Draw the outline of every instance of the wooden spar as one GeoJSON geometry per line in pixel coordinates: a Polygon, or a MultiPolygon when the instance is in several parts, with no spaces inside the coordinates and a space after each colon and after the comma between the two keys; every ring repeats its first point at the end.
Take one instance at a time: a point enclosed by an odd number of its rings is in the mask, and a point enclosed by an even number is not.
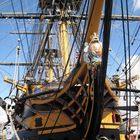
{"type": "Polygon", "coordinates": [[[89,42],[90,40],[91,34],[92,36],[94,32],[98,34],[98,31],[101,17],[103,4],[103,0],[93,0],[95,1],[91,1],[91,7],[88,18],[88,22],[89,22],[87,31],[86,42],[89,42]]]}
{"type": "MultiPolygon", "coordinates": [[[[86,38],[86,42],[88,42],[89,43],[91,39],[90,38],[93,34],[94,32],[98,34],[99,25],[100,21],[101,15],[103,4],[104,1],[102,0],[92,0],[90,4],[90,8],[88,16],[88,24],[86,38]]],[[[88,122],[88,126],[85,133],[84,138],[89,139],[87,138],[93,139],[95,138],[91,138],[91,135],[93,131],[93,120],[96,118],[93,118],[93,114],[97,112],[93,112],[94,106],[94,101],[93,99],[90,107],[91,109],[90,115],[89,113],[90,117],[88,122]]],[[[84,76],[85,72],[87,72],[87,66],[82,60],[82,67],[81,66],[82,71],[83,72],[81,72],[84,76]],[[82,68],[83,67],[83,70],[82,68]]]]}
{"type": "MultiPolygon", "coordinates": [[[[87,28],[86,41],[87,42],[89,43],[91,39],[91,35],[92,37],[93,33],[96,33],[98,36],[98,32],[101,18],[102,14],[102,9],[104,1],[105,0],[92,0],[90,3],[90,9],[88,15],[89,15],[88,18],[88,24],[87,28]]],[[[86,67],[87,67],[85,63],[83,63],[83,59],[80,60],[82,60],[81,63],[86,66],[83,68],[86,69],[86,67]]]]}
{"type": "MultiPolygon", "coordinates": [[[[48,73],[49,75],[48,74],[49,78],[49,81],[47,82],[52,82],[53,80],[53,69],[51,64],[49,67],[48,73]]],[[[49,35],[48,44],[48,49],[51,49],[52,47],[52,41],[50,36],[49,35]]],[[[51,59],[53,58],[50,58],[49,62],[50,60],[50,65],[52,60],[51,59]]]]}
{"type": "Polygon", "coordinates": [[[9,77],[4,77],[4,81],[8,83],[13,85],[14,83],[15,85],[15,87],[19,90],[23,91],[23,92],[27,93],[28,89],[27,91],[27,84],[22,85],[18,83],[18,81],[7,78],[9,77]]]}
{"type": "Polygon", "coordinates": [[[53,80],[53,70],[50,66],[49,71],[49,82],[52,82],[53,80]]]}
{"type": "MultiPolygon", "coordinates": [[[[10,12],[0,12],[0,19],[28,19],[32,20],[36,19],[40,19],[40,17],[41,13],[30,13],[24,12],[26,13],[18,12],[14,12],[16,13],[10,12]],[[23,15],[24,13],[24,17],[23,15]]],[[[125,14],[123,19],[122,20],[122,15],[112,15],[111,20],[116,20],[120,21],[125,20],[125,21],[127,20],[127,16],[125,14]]],[[[44,13],[43,18],[46,19],[58,19],[61,17],[58,15],[49,15],[44,13]]],[[[128,21],[140,21],[140,16],[133,15],[129,15],[128,19],[130,20],[128,21]]],[[[65,17],[63,17],[65,20],[70,18],[77,19],[81,19],[81,15],[65,15],[65,17]]],[[[82,18],[84,21],[87,17],[85,14],[82,18]]],[[[104,19],[104,15],[102,15],[101,18],[102,21],[104,19]]]]}
{"type": "MultiPolygon", "coordinates": [[[[61,51],[61,54],[63,67],[65,70],[65,66],[66,68],[64,75],[66,75],[64,79],[68,76],[70,71],[70,67],[69,63],[67,64],[68,59],[69,55],[68,39],[68,32],[67,25],[67,21],[62,21],[60,25],[60,45],[61,49],[60,47],[61,51]]],[[[64,14],[64,11],[62,11],[62,14],[64,14]]]]}

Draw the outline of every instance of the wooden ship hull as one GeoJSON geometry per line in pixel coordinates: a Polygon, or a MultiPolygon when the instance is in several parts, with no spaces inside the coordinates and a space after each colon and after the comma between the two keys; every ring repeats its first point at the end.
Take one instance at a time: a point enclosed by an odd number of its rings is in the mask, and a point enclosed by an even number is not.
{"type": "MultiPolygon", "coordinates": [[[[106,80],[105,89],[104,94],[99,94],[98,88],[99,88],[98,82],[99,77],[99,73],[95,73],[94,78],[94,83],[92,79],[89,72],[86,73],[86,69],[85,65],[77,67],[77,71],[74,71],[69,80],[64,85],[65,88],[63,88],[59,91],[48,93],[32,99],[25,99],[28,97],[24,97],[19,101],[24,103],[24,112],[22,105],[17,105],[17,111],[20,115],[20,111],[22,114],[23,112],[22,119],[18,119],[19,115],[15,117],[18,122],[17,128],[23,127],[18,132],[19,136],[24,139],[28,138],[31,139],[55,139],[59,140],[66,139],[71,139],[80,140],[85,138],[88,139],[95,137],[98,134],[101,122],[101,119],[111,116],[109,125],[116,123],[115,128],[111,128],[110,133],[114,132],[114,134],[120,136],[116,133],[116,127],[119,127],[121,120],[117,122],[113,122],[112,115],[116,113],[118,115],[117,111],[112,109],[107,110],[109,105],[116,106],[118,99],[111,89],[108,80],[106,80]],[[104,111],[103,118],[101,117],[104,111]],[[104,97],[104,103],[102,99],[103,99],[104,97]],[[91,138],[91,133],[93,135],[91,138]]],[[[106,134],[108,126],[103,123],[101,128],[105,128],[100,132],[106,134]],[[106,132],[105,130],[106,127],[106,132]]]]}

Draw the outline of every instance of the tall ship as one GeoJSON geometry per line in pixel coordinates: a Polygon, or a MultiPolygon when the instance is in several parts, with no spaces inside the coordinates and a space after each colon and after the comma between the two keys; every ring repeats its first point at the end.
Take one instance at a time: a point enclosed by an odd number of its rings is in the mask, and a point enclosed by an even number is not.
{"type": "MultiPolygon", "coordinates": [[[[123,118],[120,113],[120,110],[125,110],[127,118],[131,119],[130,111],[134,110],[138,110],[138,106],[131,106],[128,96],[129,92],[133,92],[137,93],[140,91],[131,89],[131,82],[137,77],[131,76],[130,67],[130,56],[129,49],[124,51],[129,53],[127,58],[124,53],[125,61],[125,80],[120,80],[118,75],[114,75],[110,78],[107,74],[109,52],[111,51],[110,46],[112,20],[121,20],[123,25],[123,32],[125,29],[125,22],[129,26],[129,20],[137,18],[129,18],[127,6],[123,6],[124,2],[120,0],[121,8],[121,16],[113,16],[112,11],[114,11],[113,0],[37,0],[38,9],[36,13],[29,13],[24,12],[22,0],[20,0],[21,8],[21,12],[19,13],[15,11],[14,6],[15,3],[11,0],[11,4],[14,15],[6,13],[1,15],[1,18],[9,17],[15,19],[16,23],[18,18],[34,20],[33,32],[28,34],[26,22],[23,20],[23,24],[25,29],[25,33],[20,33],[18,23],[17,28],[19,38],[16,49],[16,62],[6,64],[15,66],[15,71],[14,78],[6,77],[3,80],[11,85],[11,89],[9,95],[4,99],[9,98],[12,104],[6,103],[1,97],[0,104],[6,112],[8,117],[8,122],[4,125],[11,124],[14,134],[12,139],[17,140],[97,140],[125,140],[130,139],[132,131],[128,120],[124,122],[123,118]],[[125,91],[126,93],[127,106],[118,106],[120,91],[125,91]],[[27,41],[27,50],[24,50],[22,41],[21,34],[25,34],[25,38],[27,41]],[[21,63],[19,60],[21,54],[21,50],[26,63],[21,63]],[[23,70],[25,75],[20,76],[20,72],[23,73],[23,70]],[[24,70],[20,68],[22,66],[26,67],[24,70]],[[122,10],[126,7],[126,12],[122,10]],[[29,44],[29,34],[31,35],[29,44]]],[[[127,33],[129,36],[129,28],[128,29],[127,33]]]]}

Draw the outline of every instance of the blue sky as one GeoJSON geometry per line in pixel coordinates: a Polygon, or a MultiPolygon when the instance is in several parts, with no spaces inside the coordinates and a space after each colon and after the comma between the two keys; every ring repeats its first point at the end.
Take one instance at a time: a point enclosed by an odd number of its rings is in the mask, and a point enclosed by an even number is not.
{"type": "MultiPolygon", "coordinates": [[[[10,34],[12,31],[13,33],[17,32],[16,22],[14,19],[10,19],[8,18],[6,19],[0,19],[0,50],[1,48],[0,55],[0,62],[15,62],[16,58],[16,47],[18,43],[19,36],[14,34],[10,34]]],[[[3,77],[7,75],[13,78],[14,68],[13,66],[0,66],[0,84],[1,82],[0,91],[0,96],[3,97],[7,96],[9,91],[10,85],[7,84],[3,82],[3,77]]],[[[30,1],[26,0],[22,1],[24,12],[36,12],[37,7],[38,3],[38,0],[34,0],[30,1]]],[[[13,12],[12,6],[10,0],[1,0],[0,3],[0,12],[13,12]]],[[[22,12],[20,2],[19,0],[13,0],[14,8],[16,12],[22,12]]],[[[25,52],[27,55],[27,42],[25,38],[25,35],[21,35],[23,46],[25,52]]],[[[30,33],[34,22],[29,20],[26,20],[26,27],[28,30],[30,33]]],[[[25,32],[24,23],[23,25],[23,20],[17,20],[18,22],[20,32],[25,32]]],[[[21,62],[25,62],[22,51],[20,53],[20,60],[21,62]]],[[[30,43],[30,34],[28,37],[30,43]]],[[[20,69],[24,69],[22,66],[20,69]]]]}
{"type": "MultiPolygon", "coordinates": [[[[10,32],[17,32],[16,24],[14,19],[0,19],[0,62],[15,62],[16,56],[16,45],[17,47],[19,37],[16,35],[10,34],[10,32]]],[[[113,20],[112,25],[111,38],[110,47],[112,51],[111,51],[109,56],[108,73],[109,76],[113,75],[118,67],[118,65],[116,62],[116,60],[119,64],[123,58],[123,60],[122,64],[124,63],[123,52],[123,41],[122,22],[114,21],[113,20]]],[[[9,94],[10,86],[10,85],[3,82],[3,77],[7,75],[8,76],[13,77],[14,70],[14,66],[0,66],[0,95],[3,99],[5,97],[9,94]]],[[[37,8],[37,6],[38,0],[22,0],[24,12],[35,12],[37,8]]],[[[140,1],[138,0],[128,0],[129,4],[129,14],[132,15],[139,15],[140,17],[140,1]]],[[[13,11],[10,0],[1,0],[0,3],[0,12],[13,12],[13,11]]],[[[121,12],[120,5],[120,1],[118,0],[114,0],[113,10],[113,14],[120,14],[121,12]]],[[[140,24],[139,22],[130,22],[130,35],[132,39],[133,37],[136,27],[140,24]]],[[[140,43],[140,34],[139,32],[134,43],[135,44],[131,46],[131,51],[133,55],[133,53],[140,43]]],[[[16,12],[22,12],[19,0],[13,0],[14,6],[16,12]]],[[[33,26],[33,21],[31,20],[26,20],[26,27],[30,33],[33,26]]],[[[25,34],[22,37],[24,51],[27,52],[27,43],[25,38],[25,34]]],[[[23,20],[18,20],[19,24],[18,23],[21,32],[25,31],[23,24],[23,20]]],[[[24,57],[23,59],[23,54],[21,51],[21,55],[20,58],[21,62],[25,62],[24,57]]],[[[20,66],[21,72],[21,76],[24,68],[22,67],[21,67],[20,66]]],[[[30,40],[30,35],[28,37],[30,40]]],[[[140,53],[140,50],[137,52],[140,53]]],[[[120,72],[121,74],[121,70],[120,68],[120,72]]]]}
{"type": "MultiPolygon", "coordinates": [[[[116,60],[119,64],[122,60],[122,67],[124,63],[124,59],[123,43],[123,33],[122,22],[120,21],[113,21],[112,24],[111,38],[110,47],[112,51],[110,52],[109,59],[108,74],[111,75],[115,72],[119,65],[116,62],[116,60]],[[115,58],[115,61],[114,60],[115,58]]],[[[138,0],[128,0],[129,4],[129,15],[139,15],[140,17],[140,1],[138,0]]],[[[137,30],[139,25],[139,21],[131,22],[130,20],[129,24],[130,28],[130,43],[134,42],[133,41],[134,36],[136,32],[135,30],[137,30]]],[[[131,54],[132,56],[138,46],[140,45],[140,41],[139,34],[140,36],[139,32],[138,35],[136,37],[133,45],[131,45],[131,54]]],[[[116,1],[115,0],[113,9],[113,14],[121,14],[120,3],[120,1],[116,1]]],[[[126,32],[126,43],[128,47],[127,40],[127,28],[124,29],[126,29],[125,34],[126,32]]],[[[124,14],[126,14],[125,6],[124,7],[124,14]]],[[[137,54],[140,53],[140,49],[137,53],[137,54]]],[[[125,22],[125,27],[127,27],[126,24],[125,22]]],[[[125,1],[124,0],[124,5],[125,5],[125,1]]]]}

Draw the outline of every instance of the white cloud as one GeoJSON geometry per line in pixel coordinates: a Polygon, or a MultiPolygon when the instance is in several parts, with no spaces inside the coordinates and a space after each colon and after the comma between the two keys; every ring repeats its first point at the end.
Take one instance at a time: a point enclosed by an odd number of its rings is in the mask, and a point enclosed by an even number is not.
{"type": "Polygon", "coordinates": [[[136,55],[134,56],[133,57],[131,61],[132,71],[131,69],[132,76],[135,76],[136,75],[140,76],[140,69],[139,71],[140,67],[140,56],[136,55]]]}
{"type": "Polygon", "coordinates": [[[0,107],[0,123],[3,123],[7,121],[7,116],[4,110],[0,107]]]}
{"type": "Polygon", "coordinates": [[[140,9],[140,0],[133,0],[133,4],[134,10],[135,11],[140,9]]]}

